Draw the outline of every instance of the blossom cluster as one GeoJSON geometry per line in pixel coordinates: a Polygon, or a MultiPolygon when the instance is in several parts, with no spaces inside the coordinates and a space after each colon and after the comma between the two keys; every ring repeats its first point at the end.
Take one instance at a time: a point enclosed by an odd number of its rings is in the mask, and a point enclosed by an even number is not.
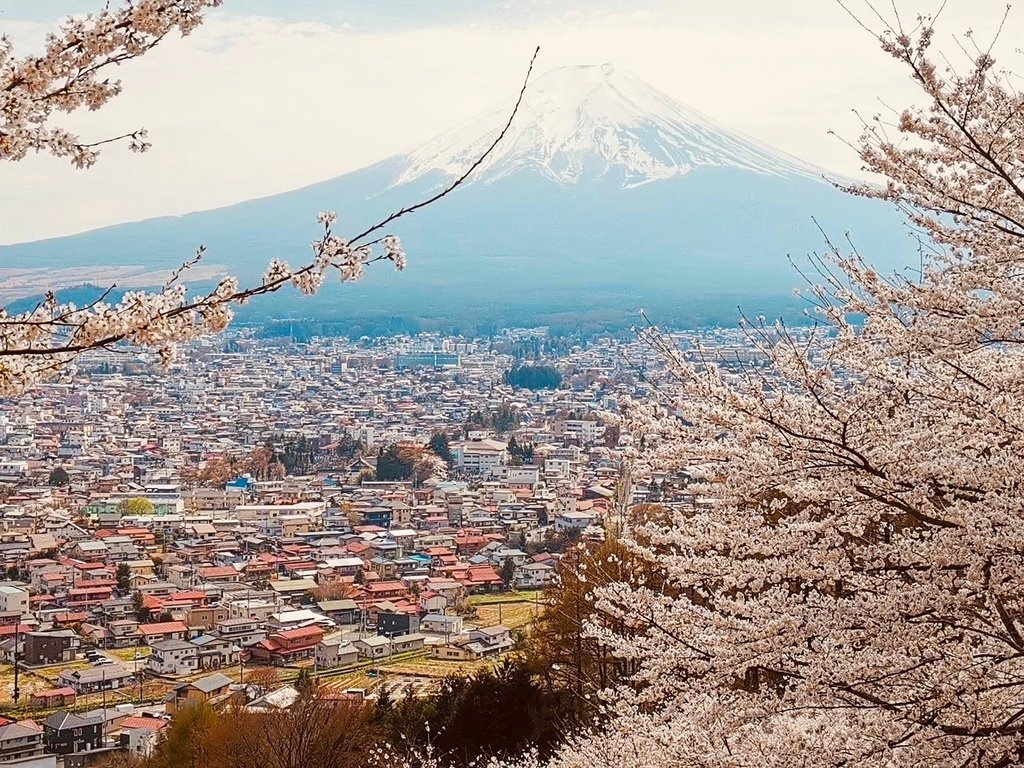
{"type": "Polygon", "coordinates": [[[1002,767],[1024,764],[1024,353],[1024,145],[1024,96],[982,50],[964,72],[938,66],[931,57],[932,26],[925,19],[913,35],[895,27],[880,37],[884,50],[907,66],[927,99],[925,106],[867,126],[859,148],[866,170],[887,177],[885,187],[858,187],[854,192],[893,201],[906,211],[927,247],[922,271],[911,278],[881,275],[851,245],[830,243],[806,296],[814,304],[815,326],[799,330],[754,319],[745,328],[767,367],[720,360],[708,351],[677,349],[670,334],[652,326],[638,331],[662,361],[656,402],[627,403],[627,425],[644,440],[641,464],[684,472],[696,504],[667,508],[663,517],[633,522],[623,543],[658,579],[626,579],[595,588],[594,616],[587,633],[639,671],[605,697],[607,723],[571,739],[551,765],[567,768],[597,765],[708,766],[731,768],[876,765],[915,768],[952,765],[1002,767]]]}
{"type": "MultiPolygon", "coordinates": [[[[390,260],[398,271],[406,267],[406,256],[398,238],[390,234],[370,243],[357,244],[338,237],[331,231],[338,218],[333,212],[321,212],[316,218],[325,230],[312,245],[312,261],[294,268],[278,258],[269,264],[261,284],[243,289],[235,277],[225,276],[211,292],[189,296],[182,281],[183,273],[204,255],[201,247],[194,260],[184,264],[160,290],[127,292],[117,303],[106,300],[113,288],[97,301],[85,307],[59,303],[52,293],[31,311],[13,315],[0,309],[0,395],[16,394],[71,368],[76,358],[87,350],[125,344],[153,350],[165,366],[176,360],[178,344],[226,329],[236,306],[290,284],[306,295],[318,292],[329,270],[335,269],[344,282],[360,280],[368,263],[390,260]],[[380,255],[375,255],[373,247],[379,243],[380,255]]],[[[101,146],[124,139],[134,152],[148,149],[146,130],[89,142],[51,124],[56,114],[99,109],[122,90],[119,81],[106,76],[109,69],[148,52],[174,30],[186,36],[201,23],[204,12],[221,4],[221,0],[134,0],[115,10],[108,7],[87,16],[67,20],[57,33],[49,35],[42,55],[16,58],[10,40],[0,37],[0,161],[18,161],[34,150],[68,158],[80,169],[94,165],[101,146]]]]}
{"type": "Polygon", "coordinates": [[[405,255],[397,236],[383,237],[383,252],[375,255],[373,245],[353,246],[332,234],[331,227],[335,214],[320,214],[318,220],[324,223],[324,235],[312,243],[313,259],[303,266],[293,269],[281,259],[271,260],[260,285],[242,289],[234,276],[223,277],[212,291],[191,297],[179,279],[183,269],[195,264],[204,254],[203,249],[159,291],[126,293],[116,305],[102,299],[86,307],[58,303],[52,294],[31,311],[12,316],[0,308],[0,395],[17,394],[68,369],[69,365],[84,351],[123,343],[155,350],[164,366],[176,360],[178,344],[224,330],[232,320],[234,308],[258,296],[275,292],[290,284],[306,294],[316,294],[329,270],[335,269],[343,281],[359,280],[367,263],[385,260],[393,261],[398,269],[405,267],[405,255]]]}
{"type": "Polygon", "coordinates": [[[86,142],[73,133],[50,124],[55,113],[69,113],[82,109],[97,110],[121,92],[121,82],[106,75],[109,69],[147,52],[174,29],[186,36],[200,24],[204,10],[220,5],[223,0],[138,0],[115,10],[105,8],[96,13],[66,21],[57,33],[48,35],[44,52],[40,55],[16,58],[9,38],[0,37],[0,161],[19,160],[31,151],[47,152],[59,157],[67,157],[80,169],[95,164],[100,145],[120,140],[127,141],[133,152],[145,151],[149,146],[145,130],[137,129],[120,136],[86,142]]]}

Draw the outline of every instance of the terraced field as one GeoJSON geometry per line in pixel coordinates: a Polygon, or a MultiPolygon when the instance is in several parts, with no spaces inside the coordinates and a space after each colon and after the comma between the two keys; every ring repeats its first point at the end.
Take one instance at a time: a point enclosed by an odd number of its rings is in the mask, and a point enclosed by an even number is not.
{"type": "Polygon", "coordinates": [[[539,591],[532,590],[530,591],[516,591],[473,595],[469,597],[468,601],[471,606],[481,605],[497,603],[533,602],[541,597],[539,591]]]}
{"type": "Polygon", "coordinates": [[[472,620],[467,620],[467,624],[477,627],[491,626],[500,623],[512,629],[523,629],[529,626],[535,619],[538,608],[532,602],[496,603],[481,604],[476,606],[476,615],[472,620]]]}
{"type": "MultiPolygon", "coordinates": [[[[431,658],[429,648],[379,660],[364,661],[346,670],[319,670],[316,676],[327,690],[343,691],[352,688],[363,689],[368,693],[376,693],[383,687],[398,690],[412,686],[417,695],[423,695],[436,687],[439,681],[448,675],[469,674],[496,664],[495,659],[472,662],[457,662],[431,658]]],[[[485,627],[501,623],[512,629],[527,631],[542,608],[536,592],[514,592],[471,596],[470,603],[476,615],[466,621],[467,627],[485,627]]],[[[90,664],[83,660],[63,665],[35,670],[21,669],[19,684],[22,695],[19,709],[13,709],[13,667],[9,664],[0,664],[0,707],[7,713],[37,716],[47,714],[48,710],[29,710],[28,703],[31,692],[57,687],[58,676],[61,671],[88,668],[90,664]]],[[[161,703],[164,697],[175,685],[211,674],[208,669],[177,681],[148,678],[143,683],[142,700],[148,703],[161,703]]],[[[136,651],[140,653],[140,662],[151,651],[148,647],[105,650],[108,655],[131,669],[136,651]]],[[[136,686],[106,693],[106,705],[139,700],[139,690],[136,686]]],[[[74,709],[83,710],[100,706],[104,699],[101,693],[79,697],[74,709]]],[[[297,677],[302,666],[312,669],[312,662],[277,670],[281,682],[291,682],[297,677]]],[[[235,680],[240,680],[237,665],[217,670],[235,680]]],[[[247,673],[256,667],[246,666],[247,673]]]]}

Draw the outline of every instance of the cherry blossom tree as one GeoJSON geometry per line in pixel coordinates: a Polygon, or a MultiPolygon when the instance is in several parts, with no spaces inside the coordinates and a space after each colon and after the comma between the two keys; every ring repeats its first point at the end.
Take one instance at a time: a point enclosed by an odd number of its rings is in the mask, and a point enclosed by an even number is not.
{"type": "MultiPolygon", "coordinates": [[[[399,209],[357,235],[341,237],[333,229],[338,216],[328,210],[316,216],[320,229],[312,243],[309,260],[298,267],[276,259],[269,264],[260,284],[242,287],[234,276],[224,277],[211,292],[190,296],[184,283],[187,271],[202,259],[206,250],[201,246],[158,290],[129,292],[115,305],[107,301],[114,286],[85,308],[59,302],[50,291],[34,310],[13,316],[0,309],[0,395],[18,393],[63,371],[83,352],[126,344],[155,350],[165,365],[174,360],[180,343],[223,330],[231,320],[234,307],[291,285],[305,294],[315,294],[330,274],[346,282],[360,280],[367,265],[388,260],[399,272],[406,267],[406,255],[398,238],[384,231],[391,223],[436,201],[458,187],[498,145],[515,116],[526,87],[525,81],[507,124],[490,147],[460,177],[430,198],[399,209]]],[[[0,161],[17,161],[36,151],[69,158],[78,169],[93,166],[103,146],[123,142],[139,153],[150,147],[145,129],[135,129],[118,136],[87,140],[54,125],[55,115],[99,109],[121,91],[121,82],[109,76],[111,69],[146,53],[174,32],[187,36],[201,24],[204,12],[221,4],[222,0],[133,0],[116,9],[106,7],[96,13],[69,20],[47,38],[43,54],[17,57],[8,38],[0,36],[0,161]]]]}
{"type": "Polygon", "coordinates": [[[667,332],[648,326],[639,332],[664,363],[656,401],[627,405],[628,422],[649,448],[642,461],[689,471],[699,503],[627,530],[625,544],[661,574],[657,580],[634,578],[595,589],[598,615],[616,620],[591,621],[588,633],[640,669],[627,683],[605,694],[609,724],[571,741],[556,765],[745,766],[1017,766],[1024,762],[1024,355],[1024,102],[1011,73],[996,69],[990,47],[975,47],[961,72],[932,51],[933,21],[924,17],[913,30],[894,22],[879,35],[883,50],[905,66],[923,95],[923,105],[867,122],[858,149],[866,171],[884,176],[884,186],[860,186],[850,191],[890,201],[904,209],[923,247],[920,273],[880,275],[850,242],[828,244],[805,291],[817,324],[804,330],[758,321],[747,324],[749,338],[771,365],[730,367],[706,350],[682,351],[667,332]]]}

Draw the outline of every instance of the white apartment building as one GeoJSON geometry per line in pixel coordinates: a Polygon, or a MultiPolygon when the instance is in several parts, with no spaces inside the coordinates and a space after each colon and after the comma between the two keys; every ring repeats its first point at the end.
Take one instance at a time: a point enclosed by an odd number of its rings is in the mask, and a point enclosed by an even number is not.
{"type": "Polygon", "coordinates": [[[238,505],[233,512],[239,522],[251,523],[260,529],[267,536],[282,536],[286,522],[291,528],[299,516],[309,521],[310,529],[320,529],[327,506],[325,501],[305,501],[291,504],[259,505],[238,505]]]}
{"type": "Polygon", "coordinates": [[[451,449],[457,468],[468,473],[491,476],[496,474],[507,459],[507,444],[503,442],[489,439],[477,439],[452,444],[451,449]]]}
{"type": "Polygon", "coordinates": [[[5,585],[0,587],[0,612],[7,613],[12,613],[16,611],[23,615],[29,613],[29,595],[28,591],[14,586],[5,585]]]}
{"type": "Polygon", "coordinates": [[[555,422],[554,431],[556,436],[569,435],[577,436],[584,444],[594,442],[602,434],[604,430],[603,426],[596,421],[590,420],[583,420],[567,419],[555,422]]]}

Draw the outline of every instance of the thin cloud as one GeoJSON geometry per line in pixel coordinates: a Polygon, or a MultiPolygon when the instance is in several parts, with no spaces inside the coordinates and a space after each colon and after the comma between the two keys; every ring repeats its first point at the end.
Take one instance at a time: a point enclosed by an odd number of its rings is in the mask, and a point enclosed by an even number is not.
{"type": "MultiPolygon", "coordinates": [[[[855,139],[859,123],[850,110],[878,111],[877,97],[901,106],[917,95],[903,72],[836,4],[807,0],[779,3],[611,2],[593,4],[519,0],[444,4],[449,10],[441,17],[415,8],[432,4],[230,0],[189,38],[169,41],[142,59],[120,69],[126,92],[98,113],[68,117],[65,125],[90,137],[117,134],[143,126],[149,128],[153,151],[139,157],[117,147],[106,150],[97,168],[81,173],[52,158],[32,157],[4,168],[6,187],[18,190],[17,201],[0,209],[0,243],[39,239],[151,216],[181,214],[284,191],[350,171],[406,150],[514,95],[533,45],[543,46],[538,68],[610,61],[717,120],[815,164],[852,177],[859,174],[858,158],[827,131],[855,139]],[[274,9],[288,9],[289,21],[274,17],[274,9]]],[[[27,21],[11,21],[29,2],[15,2],[2,23],[19,44],[43,33],[39,13],[27,21]]],[[[970,23],[980,31],[989,24],[989,17],[974,9],[970,23]]],[[[968,25],[947,9],[945,23],[957,30],[968,25]]],[[[989,15],[994,30],[1002,9],[993,7],[989,15]]],[[[41,14],[56,3],[40,3],[41,14]]]]}

